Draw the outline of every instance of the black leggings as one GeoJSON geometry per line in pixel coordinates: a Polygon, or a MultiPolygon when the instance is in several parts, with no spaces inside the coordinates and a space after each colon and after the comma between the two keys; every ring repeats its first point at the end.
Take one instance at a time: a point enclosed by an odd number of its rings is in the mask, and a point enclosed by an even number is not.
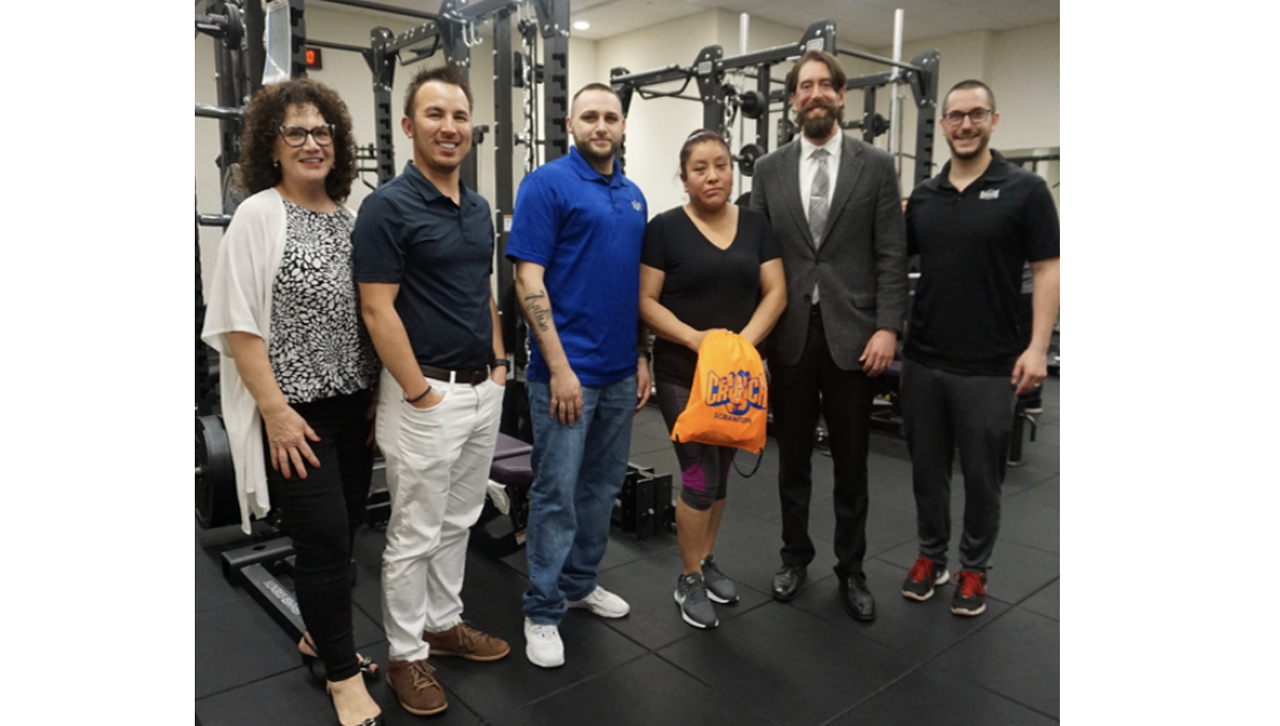
{"type": "MultiPolygon", "coordinates": [[[[714,502],[726,499],[728,471],[737,449],[730,447],[713,446],[694,442],[673,442],[681,471],[681,499],[690,507],[699,511],[708,511],[714,502]]],[[[686,407],[691,389],[674,384],[658,382],[657,387],[658,402],[669,432],[673,429],[677,419],[686,407]]]]}
{"type": "Polygon", "coordinates": [[[366,414],[370,399],[368,390],[292,406],[321,439],[307,442],[322,465],[318,468],[307,467],[307,479],[300,479],[294,471],[289,480],[271,467],[269,444],[267,448],[267,470],[272,503],[282,511],[282,527],[293,540],[296,553],[294,579],[299,609],[330,681],[341,681],[360,672],[355,650],[352,622],[352,588],[350,562],[355,527],[362,521],[372,477],[372,448],[365,443],[369,428],[366,414]]]}

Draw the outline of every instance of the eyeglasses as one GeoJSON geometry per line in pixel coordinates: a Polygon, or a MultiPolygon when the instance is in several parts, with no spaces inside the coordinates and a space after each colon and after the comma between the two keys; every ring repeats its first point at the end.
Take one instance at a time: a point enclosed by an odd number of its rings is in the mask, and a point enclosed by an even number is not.
{"type": "Polygon", "coordinates": [[[306,139],[309,134],[319,146],[329,146],[333,141],[334,126],[330,124],[323,124],[310,129],[305,129],[299,126],[287,125],[280,127],[279,134],[289,147],[301,147],[306,143],[306,139]]]}
{"type": "Polygon", "coordinates": [[[992,113],[992,109],[980,108],[975,108],[968,112],[954,111],[948,112],[943,116],[943,120],[948,124],[952,126],[957,126],[961,125],[966,117],[975,125],[983,123],[988,117],[992,113]]]}

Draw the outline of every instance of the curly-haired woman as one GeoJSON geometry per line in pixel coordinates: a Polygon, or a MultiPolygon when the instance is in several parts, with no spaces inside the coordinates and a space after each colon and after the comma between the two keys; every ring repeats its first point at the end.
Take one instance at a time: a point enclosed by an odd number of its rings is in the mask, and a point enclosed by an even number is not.
{"type": "Polygon", "coordinates": [[[331,89],[304,78],[262,88],[246,109],[240,162],[242,182],[251,195],[238,208],[222,240],[210,289],[203,339],[221,353],[222,410],[231,446],[244,530],[248,533],[250,516],[264,517],[271,506],[269,487],[297,550],[294,574],[298,604],[307,630],[298,646],[305,660],[322,660],[338,721],[345,726],[379,724],[381,711],[367,691],[362,676],[376,674],[376,666],[356,653],[352,626],[350,560],[353,533],[369,491],[372,468],[368,413],[379,364],[363,325],[350,265],[350,237],[355,215],[343,206],[357,172],[350,116],[344,103],[331,89]]]}

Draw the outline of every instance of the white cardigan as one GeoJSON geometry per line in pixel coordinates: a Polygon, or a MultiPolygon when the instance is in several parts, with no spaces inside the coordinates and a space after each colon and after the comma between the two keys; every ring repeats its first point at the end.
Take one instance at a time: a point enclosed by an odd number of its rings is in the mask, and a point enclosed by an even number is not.
{"type": "Polygon", "coordinates": [[[286,217],[283,199],[274,189],[267,189],[248,198],[238,207],[220,242],[212,280],[207,290],[207,307],[201,339],[219,352],[222,413],[233,460],[243,531],[250,534],[251,516],[263,519],[270,510],[261,419],[255,400],[239,376],[226,335],[230,332],[246,332],[260,337],[269,344],[272,289],[282,259],[286,237],[286,217]]]}

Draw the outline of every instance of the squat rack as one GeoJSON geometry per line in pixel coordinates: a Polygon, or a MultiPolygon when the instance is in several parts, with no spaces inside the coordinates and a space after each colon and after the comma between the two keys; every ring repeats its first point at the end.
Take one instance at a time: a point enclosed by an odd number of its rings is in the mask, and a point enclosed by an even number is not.
{"type": "Polygon", "coordinates": [[[904,83],[910,85],[918,111],[917,118],[914,185],[931,177],[939,60],[937,50],[924,51],[908,63],[836,46],[835,22],[820,19],[808,27],[797,42],[726,58],[720,45],[704,46],[690,66],[673,65],[637,73],[618,67],[611,70],[611,84],[622,100],[624,115],[628,112],[634,93],[643,98],[670,97],[701,101],[703,108],[703,127],[714,130],[727,138],[731,116],[740,110],[746,118],[756,120],[756,133],[752,142],[741,147],[735,157],[744,175],[751,176],[756,159],[768,152],[768,126],[771,104],[781,102],[783,113],[779,119],[778,144],[782,145],[791,139],[795,128],[786,117],[787,97],[785,90],[772,88],[777,81],[770,76],[773,65],[796,59],[809,50],[821,50],[838,55],[847,55],[891,66],[893,70],[847,79],[845,89],[864,91],[864,111],[861,118],[843,123],[842,128],[862,128],[862,138],[869,143],[889,129],[891,123],[875,112],[876,90],[886,85],[904,83]],[[723,81],[727,71],[753,69],[757,88],[742,91],[723,81]],[[673,92],[645,90],[652,86],[684,80],[684,86],[673,92]],[[696,80],[699,96],[682,95],[691,80],[696,80]]]}

